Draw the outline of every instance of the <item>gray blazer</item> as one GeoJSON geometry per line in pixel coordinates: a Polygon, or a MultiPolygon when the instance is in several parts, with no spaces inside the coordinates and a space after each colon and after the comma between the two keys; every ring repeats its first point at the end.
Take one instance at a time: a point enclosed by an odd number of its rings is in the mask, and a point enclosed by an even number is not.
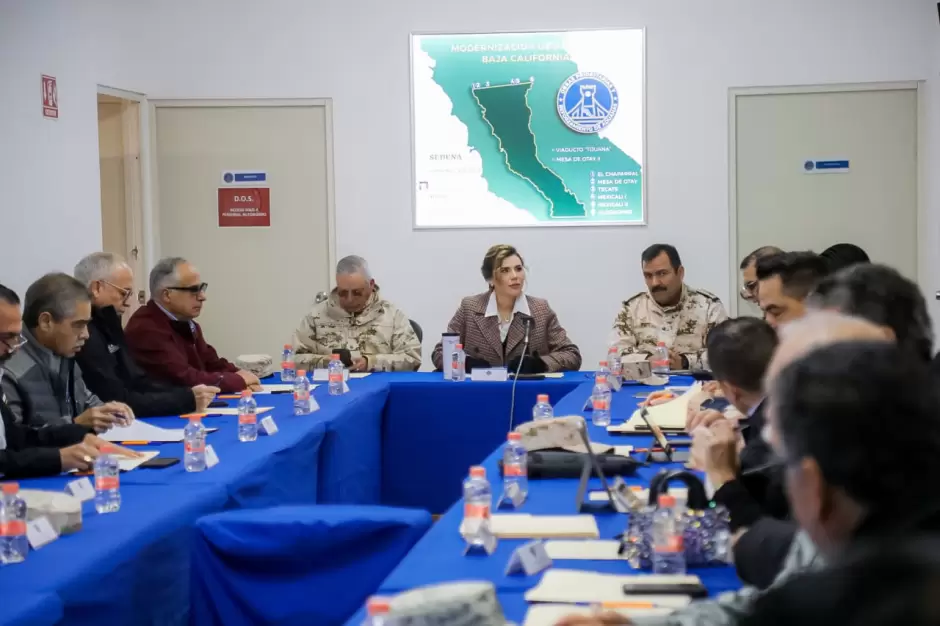
{"type": "Polygon", "coordinates": [[[22,333],[28,342],[4,365],[4,373],[0,386],[16,422],[38,428],[50,425],[68,424],[88,408],[101,405],[102,401],[85,386],[79,366],[71,358],[61,358],[57,372],[51,369],[52,352],[41,345],[27,330],[22,333]]]}

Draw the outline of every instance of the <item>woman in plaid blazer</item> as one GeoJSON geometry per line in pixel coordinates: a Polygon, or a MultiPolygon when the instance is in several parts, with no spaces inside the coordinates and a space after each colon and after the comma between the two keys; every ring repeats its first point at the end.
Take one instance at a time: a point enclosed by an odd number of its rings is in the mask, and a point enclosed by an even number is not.
{"type": "MultiPolygon", "coordinates": [[[[467,356],[467,368],[505,365],[514,373],[520,364],[527,324],[529,327],[529,347],[520,372],[531,374],[579,369],[582,361],[578,347],[572,343],[546,300],[523,294],[526,273],[523,259],[514,247],[507,245],[495,245],[486,252],[481,269],[482,275],[489,285],[489,291],[477,295],[465,297],[447,327],[447,332],[458,334],[467,356]]],[[[443,365],[442,345],[439,341],[433,352],[432,361],[439,371],[443,365]]]]}

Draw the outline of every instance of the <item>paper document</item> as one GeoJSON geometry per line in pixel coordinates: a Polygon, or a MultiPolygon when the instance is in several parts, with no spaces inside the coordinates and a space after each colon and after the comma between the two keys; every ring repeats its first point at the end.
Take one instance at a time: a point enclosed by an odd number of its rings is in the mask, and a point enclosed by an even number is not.
{"type": "MultiPolygon", "coordinates": [[[[275,384],[262,384],[263,390],[253,392],[253,395],[257,395],[270,394],[276,392],[285,393],[283,392],[293,393],[293,383],[277,383],[275,384]]],[[[311,390],[317,386],[315,385],[311,385],[311,390]]]]}
{"type": "MultiPolygon", "coordinates": [[[[569,604],[537,604],[529,607],[522,626],[554,626],[563,618],[567,616],[578,616],[589,617],[597,613],[593,607],[569,604]]],[[[636,604],[637,608],[606,608],[602,610],[613,612],[628,617],[664,617],[673,612],[674,608],[639,608],[643,603],[629,603],[636,604]]]]}
{"type": "Polygon", "coordinates": [[[551,569],[544,574],[539,584],[525,593],[525,598],[527,602],[603,603],[626,602],[648,604],[655,608],[681,608],[690,604],[690,598],[685,595],[653,595],[625,594],[622,587],[626,583],[634,584],[645,581],[651,583],[694,583],[699,582],[698,576],[665,576],[638,574],[628,575],[603,574],[586,571],[559,569],[551,569]]]}
{"type": "Polygon", "coordinates": [[[535,515],[523,513],[509,513],[507,514],[494,514],[491,518],[491,532],[499,538],[531,539],[557,537],[596,538],[600,535],[594,516],[589,514],[579,515],[535,515]]]}
{"type": "MultiPolygon", "coordinates": [[[[655,406],[647,407],[647,412],[650,420],[661,428],[670,429],[685,429],[687,411],[691,397],[701,391],[702,383],[695,383],[684,393],[673,400],[655,406]]],[[[631,417],[624,425],[626,429],[620,432],[631,432],[631,428],[635,431],[638,426],[645,427],[645,423],[639,415],[640,409],[637,409],[631,417]]],[[[608,428],[609,433],[613,431],[609,426],[608,428]]]]}
{"type": "MultiPolygon", "coordinates": [[[[677,506],[683,506],[687,500],[688,492],[687,488],[681,487],[670,487],[668,493],[676,498],[677,506]]],[[[640,500],[644,503],[648,503],[649,493],[648,489],[635,486],[631,486],[630,491],[640,500]]],[[[592,491],[589,495],[589,501],[603,502],[609,500],[606,491],[592,491]]]]}
{"type": "Polygon", "coordinates": [[[553,560],[627,560],[619,554],[620,542],[616,540],[551,540],[544,543],[549,556],[553,560]]]}
{"type": "Polygon", "coordinates": [[[548,372],[541,374],[547,379],[560,379],[564,377],[564,373],[560,372],[548,372]]]}
{"type": "MultiPolygon", "coordinates": [[[[203,415],[211,416],[216,415],[231,415],[235,416],[239,415],[239,409],[236,407],[225,407],[221,408],[208,408],[203,415]]],[[[273,407],[258,407],[256,413],[258,414],[262,414],[267,412],[273,410],[273,407]]]]}
{"type": "Polygon", "coordinates": [[[371,375],[371,372],[358,372],[354,373],[350,373],[348,377],[350,379],[361,379],[367,377],[371,375]]]}
{"type": "Polygon", "coordinates": [[[127,426],[116,426],[99,436],[108,442],[117,442],[134,441],[159,443],[164,442],[179,442],[183,440],[183,429],[166,429],[155,426],[137,418],[127,426]]]}
{"type": "Polygon", "coordinates": [[[119,466],[121,471],[132,471],[144,463],[154,458],[159,455],[159,451],[141,451],[142,456],[138,458],[130,458],[122,456],[117,456],[119,466]]]}

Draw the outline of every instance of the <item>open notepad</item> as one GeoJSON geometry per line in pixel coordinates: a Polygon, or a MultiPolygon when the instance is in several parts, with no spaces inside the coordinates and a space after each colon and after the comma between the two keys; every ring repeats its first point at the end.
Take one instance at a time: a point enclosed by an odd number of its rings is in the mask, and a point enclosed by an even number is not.
{"type": "Polygon", "coordinates": [[[693,584],[701,582],[695,575],[648,575],[640,574],[626,575],[604,574],[587,571],[559,569],[551,569],[544,574],[538,585],[525,593],[525,599],[529,602],[600,604],[626,602],[646,604],[653,608],[681,608],[688,605],[692,599],[685,595],[646,595],[634,593],[624,594],[623,584],[693,584]]]}
{"type": "MultiPolygon", "coordinates": [[[[663,429],[678,430],[684,430],[690,398],[700,391],[702,387],[701,383],[697,383],[689,387],[685,393],[668,402],[647,408],[647,413],[651,421],[663,429]]],[[[626,423],[608,426],[608,432],[614,432],[629,433],[638,432],[649,433],[645,423],[639,413],[639,407],[626,423]]]]}

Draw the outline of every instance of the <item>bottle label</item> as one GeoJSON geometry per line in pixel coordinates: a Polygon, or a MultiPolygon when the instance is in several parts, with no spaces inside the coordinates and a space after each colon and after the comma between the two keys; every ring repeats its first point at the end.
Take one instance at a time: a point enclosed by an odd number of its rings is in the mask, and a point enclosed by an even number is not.
{"type": "Polygon", "coordinates": [[[669,536],[665,544],[660,544],[655,546],[655,552],[660,553],[679,553],[683,551],[683,536],[681,535],[669,536]]]}
{"type": "Polygon", "coordinates": [[[285,361],[281,363],[281,366],[282,370],[293,370],[295,367],[295,363],[291,361],[285,361]]]}
{"type": "Polygon", "coordinates": [[[195,443],[188,441],[184,442],[184,449],[185,453],[189,454],[198,453],[203,453],[205,450],[205,441],[201,442],[195,443]]]}
{"type": "Polygon", "coordinates": [[[490,518],[490,507],[487,505],[474,504],[466,503],[464,510],[464,518],[490,518]]]}
{"type": "Polygon", "coordinates": [[[12,520],[4,522],[0,522],[0,537],[14,537],[26,535],[26,522],[21,520],[12,520]]]}
{"type": "Polygon", "coordinates": [[[669,359],[664,360],[653,360],[652,363],[653,368],[669,368],[669,359]]]}
{"type": "Polygon", "coordinates": [[[592,402],[593,410],[598,411],[609,410],[610,406],[610,401],[607,399],[597,398],[599,399],[593,399],[592,402]]]}
{"type": "Polygon", "coordinates": [[[293,396],[295,401],[301,402],[306,401],[309,397],[309,391],[296,391],[293,396]]]}
{"type": "Polygon", "coordinates": [[[503,472],[505,477],[524,477],[526,474],[525,468],[521,464],[517,463],[513,463],[511,464],[504,464],[503,472]]]}
{"type": "Polygon", "coordinates": [[[330,372],[328,376],[328,382],[331,384],[341,384],[343,381],[343,372],[330,372]]]}
{"type": "Polygon", "coordinates": [[[115,490],[119,488],[119,476],[95,476],[95,482],[96,490],[103,491],[115,490]]]}
{"type": "Polygon", "coordinates": [[[245,413],[243,414],[239,414],[238,419],[238,423],[241,425],[249,425],[257,423],[257,415],[250,413],[245,413]]]}

